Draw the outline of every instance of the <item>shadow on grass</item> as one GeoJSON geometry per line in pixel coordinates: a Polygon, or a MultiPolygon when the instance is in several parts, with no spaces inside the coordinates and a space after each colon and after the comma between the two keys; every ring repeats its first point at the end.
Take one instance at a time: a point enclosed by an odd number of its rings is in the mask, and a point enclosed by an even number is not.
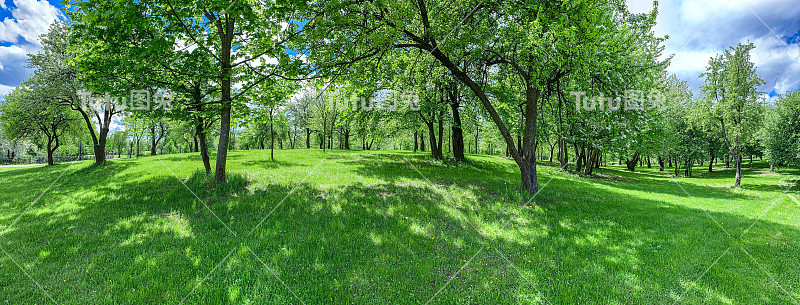
{"type": "MultiPolygon", "coordinates": [[[[86,167],[72,171],[30,211],[0,241],[39,283],[61,303],[177,303],[203,282],[185,301],[192,304],[246,303],[269,299],[272,303],[297,303],[293,293],[307,304],[424,303],[452,279],[432,303],[471,303],[488,304],[545,303],[544,298],[554,303],[673,303],[726,248],[735,246],[703,211],[624,194],[628,188],[651,188],[659,183],[639,178],[637,183],[607,184],[611,189],[586,188],[581,179],[558,177],[537,197],[544,209],[523,207],[497,200],[510,190],[501,186],[516,176],[513,165],[482,162],[451,166],[428,162],[414,154],[406,158],[360,156],[361,160],[348,161],[360,175],[378,177],[387,183],[366,186],[358,183],[334,190],[287,182],[252,191],[242,176],[230,175],[229,182],[220,188],[209,188],[210,178],[200,171],[184,181],[192,192],[168,174],[143,179],[124,162],[101,167],[86,167]],[[445,199],[430,187],[395,184],[401,179],[421,179],[409,161],[436,184],[461,187],[468,196],[445,199]]],[[[745,256],[733,250],[682,299],[690,303],[789,303],[789,299],[745,256]]],[[[795,265],[799,247],[773,247],[762,242],[800,241],[799,228],[762,221],[739,243],[782,283],[800,283],[800,271],[783,267],[795,265]]],[[[46,299],[6,257],[1,257],[0,290],[10,303],[28,303],[46,299]]],[[[754,219],[726,213],[710,213],[729,227],[742,228],[751,225],[754,219]]],[[[26,175],[55,175],[55,169],[19,172],[32,184],[44,184],[26,175]]],[[[680,192],[663,187],[663,193],[680,192]]]]}

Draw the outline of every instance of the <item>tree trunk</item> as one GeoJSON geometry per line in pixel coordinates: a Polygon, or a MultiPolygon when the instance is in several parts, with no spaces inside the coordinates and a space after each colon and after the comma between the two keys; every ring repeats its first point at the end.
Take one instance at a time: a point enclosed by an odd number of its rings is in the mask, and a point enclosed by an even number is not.
{"type": "Polygon", "coordinates": [[[54,160],[53,156],[54,152],[58,147],[59,145],[59,141],[57,137],[49,137],[47,147],[47,162],[50,166],[54,165],[54,160]]]}
{"type": "Polygon", "coordinates": [[[220,75],[221,95],[221,109],[220,130],[218,150],[216,161],[216,165],[214,182],[218,184],[225,181],[226,175],[226,167],[227,155],[230,137],[230,127],[232,103],[231,96],[231,56],[234,25],[235,16],[228,15],[224,20],[217,22],[217,33],[220,39],[220,52],[219,63],[221,67],[220,75]]]}
{"type": "Polygon", "coordinates": [[[710,159],[708,166],[708,172],[711,173],[713,172],[713,168],[714,162],[715,161],[713,155],[710,159]]]}
{"type": "Polygon", "coordinates": [[[156,125],[154,121],[150,129],[151,139],[151,148],[150,150],[152,156],[157,155],[156,148],[157,143],[156,136],[156,125]]]}
{"type": "Polygon", "coordinates": [[[274,161],[274,138],[275,132],[274,134],[273,124],[271,118],[271,114],[270,116],[270,157],[271,161],[274,161]]]}
{"type": "Polygon", "coordinates": [[[429,122],[425,122],[428,129],[429,133],[430,148],[432,158],[438,160],[442,159],[443,158],[442,153],[437,144],[437,141],[435,133],[435,127],[433,121],[429,122]]]}
{"type": "Polygon", "coordinates": [[[640,160],[640,154],[637,152],[636,152],[631,160],[627,160],[625,161],[627,169],[630,171],[635,171],[635,168],[637,164],[640,160]]]}
{"type": "Polygon", "coordinates": [[[198,149],[201,155],[201,157],[206,173],[211,173],[211,169],[210,160],[207,147],[207,140],[206,133],[204,129],[204,120],[202,116],[198,118],[198,122],[196,126],[195,125],[195,130],[198,142],[198,149]]]}
{"type": "Polygon", "coordinates": [[[420,139],[420,151],[425,152],[426,148],[425,146],[425,142],[424,133],[419,133],[420,139]]]}
{"type": "Polygon", "coordinates": [[[659,171],[663,171],[662,172],[665,170],[664,161],[662,157],[658,157],[657,159],[659,166],[659,171]]]}
{"type": "Polygon", "coordinates": [[[306,142],[306,148],[309,149],[310,149],[310,136],[311,132],[310,128],[307,127],[306,130],[306,139],[305,144],[306,142]]]}
{"type": "Polygon", "coordinates": [[[107,135],[109,131],[108,128],[101,128],[101,130],[96,144],[94,145],[95,161],[96,164],[103,164],[106,159],[105,149],[106,147],[107,135]]]}
{"type": "Polygon", "coordinates": [[[458,99],[457,92],[453,92],[450,97],[451,101],[451,107],[453,119],[452,134],[452,138],[453,156],[456,161],[462,161],[465,159],[464,150],[464,145],[462,125],[460,118],[459,109],[460,105],[458,99]]]}
{"type": "Polygon", "coordinates": [[[443,159],[442,151],[443,147],[442,145],[443,143],[443,135],[444,131],[443,124],[443,114],[440,113],[438,120],[438,138],[436,144],[439,157],[438,159],[443,159]]]}
{"type": "Polygon", "coordinates": [[[416,152],[417,152],[419,146],[418,143],[418,132],[416,131],[414,131],[413,136],[414,142],[413,147],[413,151],[416,152]]]}
{"type": "Polygon", "coordinates": [[[736,173],[735,174],[735,178],[734,187],[737,187],[741,185],[741,180],[742,176],[741,172],[742,168],[742,159],[741,155],[737,154],[735,155],[734,156],[734,164],[736,173]]]}

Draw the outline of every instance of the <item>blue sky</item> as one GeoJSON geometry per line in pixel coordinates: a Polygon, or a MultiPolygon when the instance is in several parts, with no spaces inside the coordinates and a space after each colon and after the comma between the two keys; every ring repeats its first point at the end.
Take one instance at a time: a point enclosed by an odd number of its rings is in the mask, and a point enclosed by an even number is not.
{"type": "Polygon", "coordinates": [[[40,48],[38,41],[38,36],[46,32],[50,24],[57,20],[65,17],[62,11],[63,7],[58,1],[14,0],[0,0],[0,95],[4,95],[26,78],[29,70],[26,66],[25,60],[28,54],[38,52],[40,48]]]}
{"type": "MultiPolygon", "coordinates": [[[[759,74],[767,83],[759,89],[771,96],[800,88],[800,3],[796,0],[661,0],[659,4],[659,14],[655,30],[658,35],[669,35],[670,39],[666,43],[665,54],[674,54],[672,63],[668,70],[689,83],[697,96],[702,80],[697,76],[704,71],[709,58],[732,45],[749,41],[755,44],[756,48],[751,55],[759,74]]],[[[643,12],[652,9],[652,1],[640,0],[627,0],[629,7],[632,11],[643,12]]]]}
{"type": "MultiPolygon", "coordinates": [[[[666,43],[665,54],[675,54],[669,71],[688,81],[696,94],[702,81],[698,76],[703,71],[709,57],[736,43],[751,41],[757,46],[752,55],[761,77],[767,82],[760,90],[773,95],[800,88],[800,4],[795,0],[662,0],[659,4],[658,24],[655,30],[658,35],[669,35],[670,39],[666,43]]],[[[0,0],[0,79],[0,96],[4,95],[21,82],[30,71],[24,66],[27,54],[38,52],[40,47],[36,38],[46,31],[50,23],[64,18],[63,7],[58,1],[16,0],[0,0]]],[[[626,0],[633,12],[644,12],[652,9],[652,0],[626,0]]]]}

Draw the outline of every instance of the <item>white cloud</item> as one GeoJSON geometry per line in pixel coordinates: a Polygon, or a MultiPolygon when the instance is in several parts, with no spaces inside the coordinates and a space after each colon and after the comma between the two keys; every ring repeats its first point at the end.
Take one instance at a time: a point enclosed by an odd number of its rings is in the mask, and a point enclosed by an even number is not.
{"type": "Polygon", "coordinates": [[[0,25],[0,41],[5,41],[13,43],[18,43],[20,37],[31,44],[40,45],[38,39],[40,35],[46,33],[50,25],[55,21],[64,17],[64,14],[57,8],[46,1],[30,0],[14,0],[15,7],[11,12],[13,18],[6,18],[0,25]]]}
{"type": "Polygon", "coordinates": [[[122,123],[118,117],[114,117],[109,125],[109,133],[113,134],[114,133],[124,131],[126,130],[126,126],[122,123]]]}
{"type": "Polygon", "coordinates": [[[18,46],[0,46],[0,71],[5,69],[4,63],[9,62],[22,60],[26,59],[28,53],[22,48],[18,46]]]}
{"type": "MultiPolygon", "coordinates": [[[[689,83],[694,92],[698,93],[702,80],[698,75],[704,71],[709,58],[738,43],[753,42],[757,48],[751,54],[760,76],[768,83],[758,89],[764,91],[782,93],[788,90],[797,90],[800,85],[800,46],[796,43],[787,47],[783,41],[800,34],[800,7],[795,0],[661,0],[659,4],[659,13],[657,23],[654,30],[658,36],[669,35],[670,39],[665,42],[664,56],[674,55],[672,63],[668,70],[689,83]]],[[[630,9],[646,10],[647,0],[627,0],[630,9]]]]}
{"type": "Polygon", "coordinates": [[[794,44],[786,46],[783,41],[778,40],[775,36],[767,36],[756,39],[752,41],[757,47],[752,53],[752,60],[756,64],[758,73],[766,82],[764,90],[768,92],[774,91],[781,93],[792,90],[796,90],[800,84],[800,45],[794,44]]]}
{"type": "Polygon", "coordinates": [[[0,97],[3,97],[9,94],[15,87],[8,86],[0,84],[0,97]]]}

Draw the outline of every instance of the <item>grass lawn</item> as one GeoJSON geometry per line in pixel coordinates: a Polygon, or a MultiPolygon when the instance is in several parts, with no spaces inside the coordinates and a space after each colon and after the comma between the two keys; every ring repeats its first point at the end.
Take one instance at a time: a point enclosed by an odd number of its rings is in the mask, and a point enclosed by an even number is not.
{"type": "Polygon", "coordinates": [[[796,169],[771,174],[762,162],[744,170],[743,187],[732,189],[733,171],[720,168],[708,175],[698,165],[694,178],[672,178],[651,168],[631,174],[616,166],[598,171],[597,178],[581,177],[552,167],[540,166],[540,192],[528,206],[518,190],[518,176],[514,162],[491,156],[468,156],[469,161],[460,165],[432,162],[424,153],[279,150],[271,163],[268,151],[236,151],[229,156],[229,183],[211,190],[198,156],[186,154],[111,161],[105,166],[94,166],[88,161],[60,165],[0,169],[0,295],[0,302],[11,304],[169,304],[491,304],[791,304],[800,302],[800,201],[796,169]]]}

